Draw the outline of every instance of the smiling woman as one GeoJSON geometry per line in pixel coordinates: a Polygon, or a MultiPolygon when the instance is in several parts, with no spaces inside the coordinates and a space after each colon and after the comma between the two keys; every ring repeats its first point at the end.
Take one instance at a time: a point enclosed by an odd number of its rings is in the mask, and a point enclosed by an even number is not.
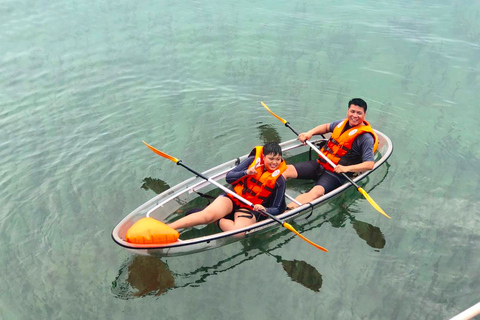
{"type": "Polygon", "coordinates": [[[285,211],[285,180],[282,175],[286,168],[286,164],[282,157],[282,148],[276,143],[269,142],[263,146],[256,146],[247,158],[226,174],[226,181],[232,185],[236,194],[241,196],[253,204],[253,208],[239,200],[231,194],[224,194],[218,197],[208,206],[204,209],[186,216],[170,224],[171,228],[178,229],[189,228],[198,225],[216,222],[222,231],[230,231],[240,229],[251,225],[265,218],[260,211],[265,211],[272,215],[277,215],[285,211]]]}

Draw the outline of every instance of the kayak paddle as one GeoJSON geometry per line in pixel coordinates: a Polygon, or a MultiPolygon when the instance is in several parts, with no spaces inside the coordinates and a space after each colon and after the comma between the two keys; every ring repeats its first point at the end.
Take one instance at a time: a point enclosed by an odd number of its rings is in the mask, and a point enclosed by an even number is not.
{"type": "MultiPolygon", "coordinates": [[[[368,194],[364,189],[359,186],[348,176],[344,173],[341,174],[359,191],[374,208],[383,215],[388,218],[391,219],[382,209],[368,194]]],[[[305,143],[311,147],[314,150],[334,168],[337,166],[329,159],[312,143],[308,140],[305,140],[305,143]]],[[[275,117],[283,123],[294,133],[298,136],[299,134],[290,126],[289,122],[275,114],[267,107],[265,103],[261,102],[264,108],[268,111],[275,117]]]]}
{"type": "MultiPolygon", "coordinates": [[[[196,171],[184,164],[180,160],[165,153],[157,149],[143,141],[146,146],[155,153],[161,156],[174,162],[178,165],[180,165],[186,169],[199,177],[203,178],[224,191],[229,194],[230,194],[247,205],[253,208],[254,204],[249,201],[212,179],[207,177],[196,171]]],[[[283,226],[284,227],[294,233],[302,239],[317,248],[325,252],[329,251],[321,246],[320,246],[309,240],[292,227],[289,223],[283,221],[263,210],[259,211],[266,215],[283,226]]]]}

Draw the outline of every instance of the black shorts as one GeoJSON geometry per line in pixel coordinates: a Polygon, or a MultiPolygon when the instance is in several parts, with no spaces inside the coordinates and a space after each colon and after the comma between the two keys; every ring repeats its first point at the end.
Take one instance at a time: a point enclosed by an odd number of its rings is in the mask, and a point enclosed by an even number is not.
{"type": "Polygon", "coordinates": [[[244,214],[239,216],[239,217],[252,218],[254,215],[257,222],[262,220],[268,217],[264,215],[257,211],[247,208],[238,206],[231,198],[226,195],[228,194],[224,194],[222,195],[228,198],[232,201],[233,207],[232,211],[224,217],[225,219],[234,220],[234,214],[239,211],[243,213],[244,214]]]}
{"type": "Polygon", "coordinates": [[[321,185],[325,190],[325,194],[333,190],[343,184],[347,180],[344,176],[325,170],[325,168],[319,164],[317,160],[311,160],[294,164],[293,165],[297,172],[297,179],[311,180],[315,180],[315,185],[321,185]]]}

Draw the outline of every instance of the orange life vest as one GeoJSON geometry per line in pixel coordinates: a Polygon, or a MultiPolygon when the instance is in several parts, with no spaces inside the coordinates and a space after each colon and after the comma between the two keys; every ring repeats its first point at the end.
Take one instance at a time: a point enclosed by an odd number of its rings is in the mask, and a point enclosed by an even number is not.
{"type": "MultiPolygon", "coordinates": [[[[351,149],[354,141],[360,134],[369,133],[374,137],[374,143],[373,152],[375,152],[378,146],[378,136],[373,130],[368,122],[364,120],[363,123],[366,125],[359,125],[350,128],[344,132],[343,131],[349,119],[345,119],[335,127],[329,140],[321,149],[322,153],[336,165],[350,165],[360,163],[362,162],[361,156],[353,155],[351,149]]],[[[333,169],[320,155],[319,162],[326,170],[333,171],[333,169]]]]}
{"type": "MultiPolygon", "coordinates": [[[[255,170],[257,171],[255,175],[247,175],[239,179],[232,184],[236,193],[244,198],[254,204],[262,204],[270,196],[274,189],[277,180],[287,168],[286,162],[283,159],[277,169],[272,172],[268,170],[264,167],[264,163],[262,159],[263,151],[263,146],[256,146],[252,151],[249,156],[254,155],[256,156],[248,168],[249,169],[259,164],[261,165],[255,170]]],[[[227,194],[237,206],[244,207],[249,207],[237,199],[233,195],[227,194]]]]}

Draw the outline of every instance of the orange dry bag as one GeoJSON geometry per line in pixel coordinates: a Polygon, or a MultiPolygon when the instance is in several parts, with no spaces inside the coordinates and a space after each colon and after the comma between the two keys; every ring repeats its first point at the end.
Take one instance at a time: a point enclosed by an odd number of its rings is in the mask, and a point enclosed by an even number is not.
{"type": "Polygon", "coordinates": [[[164,223],[157,220],[153,218],[147,217],[141,219],[133,224],[129,229],[126,234],[126,241],[131,243],[142,244],[165,244],[172,243],[177,241],[179,237],[178,231],[170,227],[164,223]]]}

